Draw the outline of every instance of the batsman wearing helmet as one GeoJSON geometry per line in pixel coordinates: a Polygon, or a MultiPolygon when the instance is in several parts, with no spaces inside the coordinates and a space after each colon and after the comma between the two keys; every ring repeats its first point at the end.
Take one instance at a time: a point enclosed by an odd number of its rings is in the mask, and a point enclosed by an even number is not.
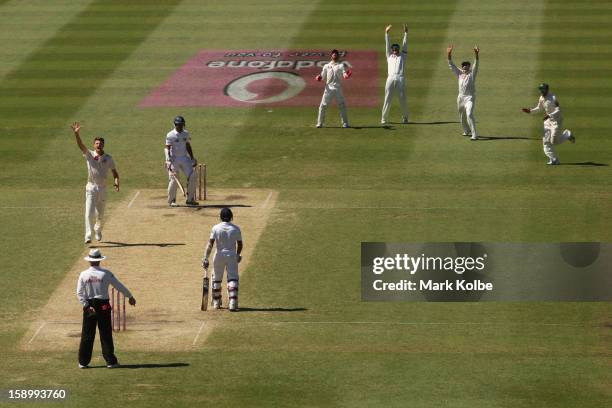
{"type": "Polygon", "coordinates": [[[227,286],[229,301],[229,310],[233,312],[238,311],[238,286],[239,281],[238,264],[241,260],[241,253],[243,248],[243,244],[240,227],[232,223],[233,217],[232,211],[228,208],[223,208],[220,213],[221,223],[217,224],[212,228],[210,238],[202,261],[204,268],[208,268],[209,264],[209,256],[216,241],[217,249],[213,261],[213,305],[213,309],[219,309],[222,303],[221,292],[221,286],[225,270],[227,269],[227,286]]]}
{"type": "Polygon", "coordinates": [[[522,108],[522,111],[529,114],[530,113],[544,112],[544,125],[543,146],[544,154],[549,158],[548,165],[556,165],[560,164],[554,149],[554,144],[560,144],[568,140],[572,143],[575,143],[575,138],[570,130],[566,129],[561,131],[563,119],[558,100],[555,95],[550,92],[548,84],[543,83],[538,86],[540,95],[537,106],[533,108],[522,108]]]}
{"type": "Polygon", "coordinates": [[[461,122],[464,136],[471,136],[471,140],[478,140],[474,115],[476,94],[475,86],[476,77],[478,73],[479,63],[479,46],[474,46],[475,59],[473,67],[469,61],[465,61],[461,63],[461,70],[453,63],[452,58],[453,45],[450,45],[447,49],[448,66],[458,79],[458,90],[457,107],[461,122]]]}
{"type": "Polygon", "coordinates": [[[197,164],[197,161],[194,156],[190,142],[191,138],[189,133],[185,128],[185,120],[183,116],[178,116],[173,119],[175,128],[166,135],[165,146],[165,166],[168,172],[169,177],[168,192],[168,204],[172,207],[176,206],[176,195],[179,184],[177,179],[180,170],[184,173],[187,179],[187,205],[199,205],[195,200],[196,184],[196,177],[194,169],[197,164]]]}
{"type": "Polygon", "coordinates": [[[386,125],[394,92],[398,92],[402,114],[402,123],[408,123],[408,111],[406,97],[406,84],[404,74],[405,63],[407,55],[407,25],[404,24],[404,32],[401,51],[399,44],[390,45],[389,32],[392,26],[388,25],[385,29],[385,34],[386,54],[388,66],[388,75],[385,87],[385,97],[382,112],[381,124],[386,125]]]}

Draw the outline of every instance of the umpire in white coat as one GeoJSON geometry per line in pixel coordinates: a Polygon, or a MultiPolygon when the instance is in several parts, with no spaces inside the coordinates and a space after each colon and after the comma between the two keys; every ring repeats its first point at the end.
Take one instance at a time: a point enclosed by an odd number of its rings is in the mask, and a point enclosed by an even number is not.
{"type": "Polygon", "coordinates": [[[78,357],[79,361],[79,368],[88,368],[91,359],[97,326],[99,330],[102,353],[108,368],[117,368],[119,364],[114,353],[114,346],[112,334],[111,315],[111,307],[109,301],[108,288],[110,284],[126,296],[129,300],[130,305],[135,306],[136,301],[129,290],[115,277],[111,271],[100,267],[100,262],[106,258],[100,253],[99,249],[92,249],[84,259],[90,262],[90,267],[81,273],[78,280],[76,292],[77,297],[83,308],[83,318],[81,338],[78,357]]]}
{"type": "Polygon", "coordinates": [[[382,111],[381,125],[386,125],[387,123],[391,104],[394,92],[398,93],[402,114],[402,123],[408,123],[408,112],[406,96],[406,83],[404,73],[407,54],[407,25],[403,24],[404,32],[401,50],[399,44],[390,45],[389,32],[392,26],[388,25],[385,29],[385,36],[386,54],[388,66],[388,75],[385,87],[385,96],[382,111]]]}

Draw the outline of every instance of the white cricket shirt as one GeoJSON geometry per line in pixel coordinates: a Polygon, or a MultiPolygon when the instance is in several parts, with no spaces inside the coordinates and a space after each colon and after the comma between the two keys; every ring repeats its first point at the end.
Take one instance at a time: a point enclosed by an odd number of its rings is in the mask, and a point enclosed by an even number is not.
{"type": "Polygon", "coordinates": [[[236,249],[237,241],[242,241],[241,232],[240,228],[231,222],[222,222],[212,227],[210,239],[214,239],[217,246],[217,253],[221,253],[224,255],[232,255],[236,254],[236,249]]]}
{"type": "Polygon", "coordinates": [[[342,81],[345,71],[345,67],[344,63],[340,62],[341,63],[333,62],[329,62],[323,66],[321,73],[322,79],[326,84],[326,88],[333,89],[341,88],[342,81]]]}
{"type": "Polygon", "coordinates": [[[190,133],[185,129],[179,133],[174,129],[167,133],[165,144],[166,142],[166,146],[171,146],[170,151],[170,157],[173,158],[184,157],[188,156],[187,147],[186,149],[187,142],[190,142],[190,133]]]}
{"type": "Polygon", "coordinates": [[[463,73],[452,61],[453,60],[448,60],[448,65],[451,70],[458,78],[458,86],[459,96],[475,96],[476,91],[475,88],[475,82],[478,71],[479,60],[477,58],[472,65],[472,70],[467,74],[463,73]]]}
{"type": "Polygon", "coordinates": [[[83,156],[86,158],[88,171],[88,183],[92,183],[100,187],[105,188],[108,171],[112,169],[116,169],[115,164],[111,156],[105,153],[101,156],[98,156],[96,152],[89,149],[88,152],[83,156]]]}
{"type": "Polygon", "coordinates": [[[555,95],[549,92],[546,96],[540,96],[536,107],[531,109],[532,113],[543,111],[553,120],[558,121],[562,119],[562,116],[560,108],[558,105],[558,101],[555,95]]]}
{"type": "Polygon", "coordinates": [[[404,74],[405,63],[407,55],[407,34],[405,31],[404,33],[402,45],[402,49],[398,55],[393,54],[390,43],[389,35],[387,32],[385,35],[386,51],[388,66],[388,76],[403,76],[404,74]]]}

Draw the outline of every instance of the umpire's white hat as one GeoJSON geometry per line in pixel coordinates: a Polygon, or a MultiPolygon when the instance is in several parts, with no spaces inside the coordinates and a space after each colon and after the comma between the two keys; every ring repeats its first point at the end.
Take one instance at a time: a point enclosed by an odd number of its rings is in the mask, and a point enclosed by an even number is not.
{"type": "Polygon", "coordinates": [[[95,248],[90,250],[88,256],[83,258],[85,259],[84,260],[92,262],[98,262],[103,260],[107,258],[106,257],[102,255],[99,249],[95,248]]]}

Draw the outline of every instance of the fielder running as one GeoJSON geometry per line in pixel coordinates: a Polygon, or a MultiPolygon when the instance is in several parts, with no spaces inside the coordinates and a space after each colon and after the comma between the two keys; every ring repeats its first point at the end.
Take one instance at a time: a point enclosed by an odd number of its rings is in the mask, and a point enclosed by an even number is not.
{"type": "Polygon", "coordinates": [[[179,184],[179,171],[183,172],[187,179],[187,205],[199,205],[195,200],[196,184],[196,175],[194,169],[197,164],[197,161],[194,156],[190,142],[191,139],[189,133],[185,128],[185,119],[181,116],[177,116],[174,120],[175,129],[171,130],[166,136],[165,143],[165,166],[168,172],[169,177],[168,192],[168,203],[171,208],[177,206],[176,201],[176,195],[179,184]]]}
{"type": "Polygon", "coordinates": [[[345,66],[345,63],[339,61],[339,51],[335,49],[331,51],[331,61],[323,66],[321,73],[315,77],[316,81],[325,81],[325,88],[319,109],[317,123],[316,127],[319,128],[323,127],[325,122],[325,116],[328,105],[335,97],[336,98],[341,117],[343,128],[348,128],[349,126],[344,96],[342,92],[342,79],[349,79],[353,72],[345,66]]]}
{"type": "Polygon", "coordinates": [[[401,53],[399,44],[390,45],[389,32],[392,26],[388,25],[385,29],[385,36],[386,54],[388,66],[388,75],[385,87],[385,97],[382,112],[381,124],[386,126],[394,91],[397,91],[399,98],[402,111],[402,123],[408,124],[408,111],[406,99],[406,84],[404,74],[405,63],[407,55],[407,25],[404,24],[404,32],[402,44],[401,53]]]}
{"type": "Polygon", "coordinates": [[[87,162],[88,178],[86,189],[85,214],[85,244],[91,243],[92,233],[92,229],[95,233],[95,237],[97,241],[102,241],[102,234],[106,197],[106,180],[109,168],[114,176],[114,189],[119,192],[119,175],[112,157],[104,152],[104,148],[105,142],[103,137],[96,137],[94,140],[94,151],[88,150],[81,140],[80,133],[80,123],[74,122],[71,126],[74,133],[77,145],[82,152],[87,162]]]}
{"type": "Polygon", "coordinates": [[[476,122],[474,117],[475,103],[475,81],[478,73],[479,61],[479,50],[478,46],[474,46],[475,59],[473,68],[471,68],[471,64],[468,60],[461,63],[461,70],[452,62],[452,53],[453,47],[451,44],[447,49],[448,66],[458,79],[458,87],[459,93],[457,99],[457,106],[464,136],[471,136],[471,140],[477,140],[476,122]]]}
{"type": "Polygon", "coordinates": [[[221,287],[225,269],[227,269],[227,286],[229,301],[229,309],[232,313],[238,311],[238,289],[239,283],[238,264],[241,260],[241,254],[243,247],[243,243],[240,228],[231,222],[233,218],[232,211],[228,208],[223,208],[220,213],[220,218],[222,222],[213,226],[208,244],[202,262],[204,268],[208,268],[209,264],[209,256],[216,241],[217,249],[213,261],[213,309],[219,309],[222,303],[221,292],[221,287]]]}
{"type": "Polygon", "coordinates": [[[543,148],[545,155],[549,158],[548,165],[558,165],[560,162],[554,150],[554,145],[563,143],[568,139],[571,143],[575,143],[575,138],[570,130],[566,129],[561,131],[563,119],[558,100],[555,95],[549,92],[549,84],[543,83],[538,86],[541,95],[539,98],[537,106],[533,108],[522,108],[522,112],[528,113],[544,112],[544,123],[543,148]]]}
{"type": "Polygon", "coordinates": [[[84,259],[90,263],[90,268],[80,273],[77,284],[76,295],[83,308],[83,317],[81,338],[78,356],[80,369],[88,368],[91,359],[97,326],[99,330],[102,352],[108,368],[115,368],[119,366],[114,350],[111,321],[111,307],[109,303],[108,288],[110,284],[127,297],[130,305],[135,306],[136,301],[128,289],[114,276],[112,272],[99,266],[101,261],[106,259],[98,249],[92,249],[84,259]]]}

